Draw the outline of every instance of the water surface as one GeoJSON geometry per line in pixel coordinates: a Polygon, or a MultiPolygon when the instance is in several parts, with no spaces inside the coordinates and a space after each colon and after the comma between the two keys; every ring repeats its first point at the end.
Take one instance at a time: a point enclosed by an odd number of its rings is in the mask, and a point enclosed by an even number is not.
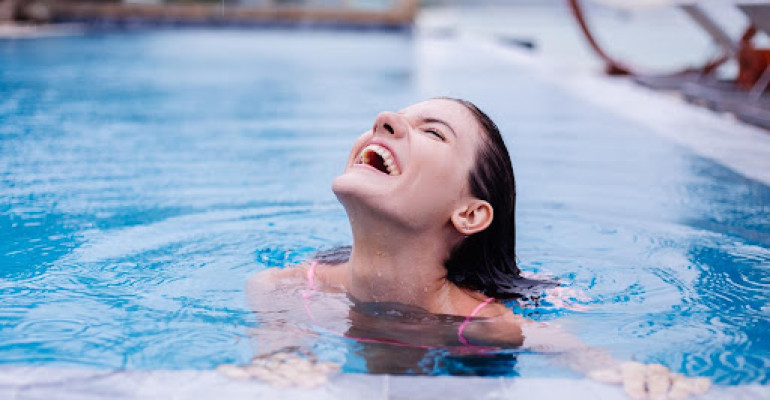
{"type": "MultiPolygon", "coordinates": [[[[248,277],[264,268],[290,265],[318,250],[351,242],[346,216],[329,189],[330,180],[340,172],[353,139],[370,126],[378,111],[397,109],[428,96],[455,95],[475,101],[499,123],[510,147],[518,184],[518,250],[523,269],[556,276],[577,293],[573,301],[589,309],[573,312],[546,298],[537,306],[513,307],[532,318],[557,322],[588,343],[605,348],[619,358],[661,363],[692,376],[707,376],[722,384],[767,383],[770,364],[770,189],[655,136],[649,131],[581,101],[472,46],[399,34],[354,32],[224,31],[186,30],[101,34],[25,41],[0,41],[0,359],[1,364],[143,369],[210,369],[221,363],[245,363],[256,353],[260,342],[248,333],[259,323],[247,304],[244,288],[248,277]]],[[[329,359],[346,360],[348,372],[367,372],[352,342],[319,334],[318,351],[329,359]]],[[[509,374],[530,377],[568,375],[538,354],[519,354],[509,374]]]]}

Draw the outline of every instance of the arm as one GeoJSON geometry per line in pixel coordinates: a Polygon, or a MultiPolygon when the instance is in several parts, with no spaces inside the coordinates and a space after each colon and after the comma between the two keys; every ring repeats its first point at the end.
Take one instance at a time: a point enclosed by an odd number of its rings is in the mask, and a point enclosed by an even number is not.
{"type": "Polygon", "coordinates": [[[691,379],[670,371],[665,366],[658,364],[643,364],[636,362],[623,362],[614,358],[603,349],[588,345],[556,324],[531,321],[509,311],[501,316],[471,323],[466,331],[475,344],[511,347],[515,346],[540,353],[553,354],[556,362],[570,369],[600,382],[612,384],[620,384],[631,399],[657,399],[661,398],[686,399],[689,394],[701,394],[709,389],[711,382],[706,378],[691,379]]]}
{"type": "Polygon", "coordinates": [[[224,364],[217,367],[218,371],[232,378],[241,379],[257,378],[278,387],[297,386],[311,388],[324,384],[331,373],[339,370],[339,366],[332,363],[319,361],[311,352],[313,332],[303,322],[308,316],[303,314],[306,299],[301,292],[304,288],[306,267],[302,265],[283,269],[272,268],[261,271],[250,278],[246,290],[249,303],[259,319],[259,325],[252,330],[251,334],[258,338],[259,349],[248,365],[238,365],[224,364]]]}
{"type": "Polygon", "coordinates": [[[248,301],[251,308],[256,314],[259,325],[252,330],[251,334],[258,339],[258,354],[267,354],[287,348],[303,348],[309,345],[307,340],[312,334],[308,328],[308,324],[301,324],[308,317],[302,313],[305,308],[304,299],[300,293],[305,283],[306,266],[299,265],[293,267],[281,268],[269,268],[259,272],[252,276],[247,283],[246,292],[248,301]]]}

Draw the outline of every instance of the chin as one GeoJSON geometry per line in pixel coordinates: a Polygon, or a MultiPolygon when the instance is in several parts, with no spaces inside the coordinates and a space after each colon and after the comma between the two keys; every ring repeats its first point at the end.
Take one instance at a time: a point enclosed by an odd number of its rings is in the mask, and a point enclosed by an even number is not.
{"type": "Polygon", "coordinates": [[[332,183],[332,190],[338,199],[349,213],[354,210],[369,212],[383,217],[387,215],[395,217],[399,208],[395,203],[393,194],[380,182],[374,182],[359,172],[353,172],[349,171],[334,179],[332,183]],[[391,199],[391,201],[385,201],[385,199],[391,199]]]}
{"type": "Polygon", "coordinates": [[[349,202],[369,202],[365,199],[376,196],[376,188],[372,186],[371,182],[367,182],[355,174],[350,172],[347,172],[335,178],[332,182],[332,190],[342,204],[347,206],[349,202]]]}

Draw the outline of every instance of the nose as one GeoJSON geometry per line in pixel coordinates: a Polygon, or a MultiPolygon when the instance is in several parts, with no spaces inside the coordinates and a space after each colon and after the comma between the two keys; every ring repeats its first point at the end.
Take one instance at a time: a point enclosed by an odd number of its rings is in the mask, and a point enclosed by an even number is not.
{"type": "Polygon", "coordinates": [[[383,135],[397,138],[401,138],[405,136],[408,130],[408,126],[403,116],[392,112],[386,111],[380,113],[375,120],[373,131],[374,135],[383,135]]]}

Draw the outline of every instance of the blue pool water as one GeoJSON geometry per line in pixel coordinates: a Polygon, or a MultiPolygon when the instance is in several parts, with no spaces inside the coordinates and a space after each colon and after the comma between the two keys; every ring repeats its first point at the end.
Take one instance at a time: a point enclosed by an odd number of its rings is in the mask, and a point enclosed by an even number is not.
{"type": "MultiPolygon", "coordinates": [[[[511,151],[518,182],[518,250],[523,270],[554,275],[576,292],[585,311],[572,311],[544,299],[539,305],[516,309],[533,318],[557,322],[590,344],[605,348],[618,358],[661,363],[690,376],[707,376],[722,384],[770,383],[770,189],[651,134],[647,129],[595,108],[476,48],[443,51],[441,45],[425,49],[419,38],[401,34],[356,32],[186,31],[89,34],[85,36],[0,42],[0,363],[6,365],[85,366],[109,369],[210,369],[222,363],[248,363],[260,341],[249,333],[259,322],[246,302],[245,283],[254,272],[299,261],[316,250],[350,243],[346,216],[329,189],[331,179],[339,173],[353,139],[366,130],[379,110],[396,109],[432,95],[455,95],[477,102],[500,124],[511,151]]],[[[537,354],[520,354],[511,374],[528,377],[565,375],[537,354]]],[[[347,359],[346,370],[365,373],[367,367],[339,337],[320,350],[333,359],[347,359]]]]}

